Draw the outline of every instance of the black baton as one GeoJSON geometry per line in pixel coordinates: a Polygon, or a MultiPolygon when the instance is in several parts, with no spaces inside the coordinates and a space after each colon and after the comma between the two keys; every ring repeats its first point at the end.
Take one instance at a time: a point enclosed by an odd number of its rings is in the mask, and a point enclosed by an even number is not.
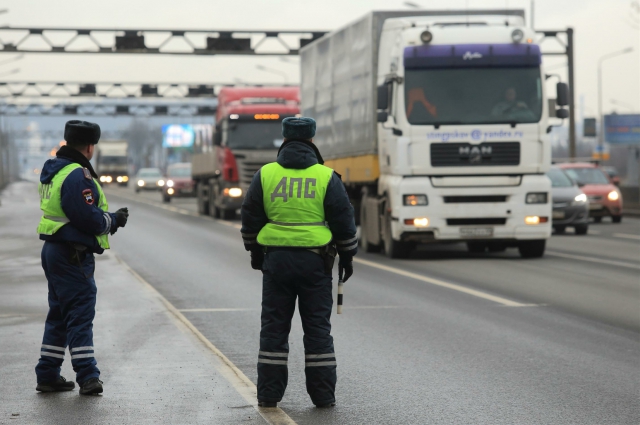
{"type": "Polygon", "coordinates": [[[343,280],[340,278],[338,282],[337,309],[337,314],[342,314],[343,296],[343,280]]]}

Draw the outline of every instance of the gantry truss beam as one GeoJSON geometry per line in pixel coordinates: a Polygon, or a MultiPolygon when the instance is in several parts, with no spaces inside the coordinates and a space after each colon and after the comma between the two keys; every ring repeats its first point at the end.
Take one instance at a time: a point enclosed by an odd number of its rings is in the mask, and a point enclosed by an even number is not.
{"type": "Polygon", "coordinates": [[[155,83],[151,84],[139,83],[123,83],[109,82],[91,83],[69,82],[0,82],[0,97],[91,97],[114,98],[214,98],[219,88],[226,86],[243,87],[262,87],[275,86],[276,84],[241,84],[222,83],[204,84],[182,83],[155,83]]]}
{"type": "Polygon", "coordinates": [[[75,115],[88,116],[136,116],[140,117],[163,116],[209,116],[213,117],[216,111],[216,106],[208,104],[190,104],[182,103],[160,104],[153,103],[137,104],[114,104],[87,103],[83,104],[57,104],[53,105],[35,104],[0,104],[0,115],[9,116],[71,116],[75,115]]]}
{"type": "Polygon", "coordinates": [[[0,27],[0,52],[49,53],[144,54],[205,55],[297,55],[301,47],[323,36],[327,31],[291,30],[217,30],[213,29],[191,30],[159,29],[92,29],[66,28],[0,27]]]}

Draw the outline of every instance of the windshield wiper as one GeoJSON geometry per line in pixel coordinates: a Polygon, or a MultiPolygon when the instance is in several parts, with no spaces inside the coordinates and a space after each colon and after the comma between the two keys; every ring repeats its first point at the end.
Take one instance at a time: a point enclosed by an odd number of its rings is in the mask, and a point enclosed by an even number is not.
{"type": "Polygon", "coordinates": [[[447,125],[462,124],[462,121],[447,121],[449,122],[444,122],[432,123],[435,129],[440,129],[438,128],[442,125],[447,125]]]}

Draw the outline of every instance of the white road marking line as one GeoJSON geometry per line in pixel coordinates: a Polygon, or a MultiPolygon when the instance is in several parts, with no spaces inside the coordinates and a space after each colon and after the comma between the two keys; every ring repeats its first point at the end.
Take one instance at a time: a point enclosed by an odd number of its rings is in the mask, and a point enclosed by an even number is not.
{"type": "Polygon", "coordinates": [[[183,312],[222,312],[243,311],[258,311],[261,309],[253,308],[196,308],[194,309],[181,309],[178,311],[183,312]]]}
{"type": "Polygon", "coordinates": [[[172,304],[149,283],[136,272],[125,262],[120,257],[116,255],[116,259],[135,277],[159,298],[165,306],[175,317],[180,322],[192,331],[195,336],[220,359],[225,367],[216,369],[252,407],[254,407],[267,423],[274,425],[297,425],[295,421],[291,418],[280,408],[262,408],[257,405],[257,388],[249,378],[239,369],[214,345],[172,304]]]}
{"type": "Polygon", "coordinates": [[[640,236],[639,235],[625,234],[618,233],[614,233],[613,235],[614,237],[623,238],[627,239],[640,240],[640,236]]]}
{"type": "Polygon", "coordinates": [[[396,268],[357,258],[354,258],[353,261],[362,264],[414,279],[424,282],[454,290],[498,303],[506,306],[517,307],[527,306],[527,304],[520,303],[501,297],[492,295],[476,290],[459,285],[428,277],[396,268]]]}
{"type": "Polygon", "coordinates": [[[635,269],[640,269],[640,264],[635,264],[617,261],[604,259],[593,257],[589,257],[564,253],[560,252],[552,251],[547,250],[546,253],[552,256],[560,257],[582,261],[598,263],[617,266],[635,269]]]}

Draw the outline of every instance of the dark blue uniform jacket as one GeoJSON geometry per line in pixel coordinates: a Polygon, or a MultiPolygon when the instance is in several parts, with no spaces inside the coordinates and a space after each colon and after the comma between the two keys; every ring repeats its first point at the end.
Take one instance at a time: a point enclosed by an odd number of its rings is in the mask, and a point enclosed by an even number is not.
{"type": "MultiPolygon", "coordinates": [[[[356,228],[354,218],[354,211],[340,177],[334,172],[328,186],[324,201],[325,219],[332,234],[342,260],[349,260],[356,254],[357,250],[356,228]]],[[[242,233],[246,250],[260,249],[255,236],[268,222],[263,203],[263,191],[261,183],[260,170],[254,176],[242,206],[242,233]]],[[[304,169],[319,163],[315,150],[305,142],[289,141],[281,148],[276,161],[285,168],[304,169]]]]}
{"type": "MultiPolygon", "coordinates": [[[[53,235],[40,235],[40,239],[45,241],[78,243],[85,246],[92,252],[100,254],[104,251],[97,242],[95,235],[101,235],[115,232],[117,227],[115,214],[101,211],[98,207],[100,201],[98,191],[92,178],[86,178],[83,168],[79,168],[72,171],[65,180],[61,189],[61,206],[70,223],[66,224],[53,235]]],[[[63,168],[77,161],[62,156],[45,161],[40,178],[41,183],[46,184],[50,183],[55,175],[63,168]]]]}

